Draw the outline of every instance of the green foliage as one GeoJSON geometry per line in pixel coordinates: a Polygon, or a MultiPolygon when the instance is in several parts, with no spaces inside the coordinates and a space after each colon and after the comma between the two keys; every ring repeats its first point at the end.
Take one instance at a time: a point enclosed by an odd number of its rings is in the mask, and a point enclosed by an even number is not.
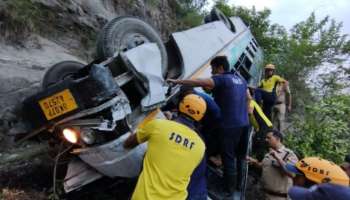
{"type": "Polygon", "coordinates": [[[315,85],[316,85],[315,90],[318,92],[313,94],[319,97],[320,98],[332,96],[337,95],[340,93],[342,93],[343,89],[349,88],[350,86],[349,81],[348,83],[349,78],[347,73],[348,69],[341,67],[326,73],[318,75],[318,79],[315,85]]]}
{"type": "Polygon", "coordinates": [[[22,40],[26,37],[32,32],[38,32],[43,31],[42,27],[48,28],[47,24],[50,20],[55,18],[55,14],[51,12],[47,11],[47,9],[42,9],[41,5],[30,0],[5,0],[0,6],[0,18],[3,18],[3,23],[1,27],[0,32],[7,39],[13,41],[17,41],[22,40]]]}
{"type": "Polygon", "coordinates": [[[250,26],[252,33],[258,42],[265,52],[276,51],[274,50],[280,46],[280,40],[284,39],[287,35],[286,30],[282,26],[275,24],[271,25],[268,18],[272,12],[268,8],[261,11],[256,11],[255,7],[252,7],[252,9],[248,9],[243,7],[237,6],[239,7],[228,5],[226,0],[220,0],[216,1],[215,6],[221,10],[226,16],[238,16],[244,21],[247,26],[250,26]]]}
{"type": "Polygon", "coordinates": [[[342,54],[348,54],[349,56],[350,52],[350,41],[347,41],[344,45],[342,49],[342,54]]]}
{"type": "Polygon", "coordinates": [[[305,114],[301,119],[300,115],[293,117],[293,131],[287,135],[286,142],[287,146],[291,147],[306,156],[317,156],[331,160],[337,163],[340,163],[350,150],[350,145],[349,141],[350,135],[350,123],[349,119],[350,111],[350,95],[334,95],[336,96],[327,97],[306,107],[305,114]]]}
{"type": "Polygon", "coordinates": [[[256,11],[255,6],[251,9],[246,9],[242,7],[232,7],[232,14],[236,16],[240,16],[245,23],[250,27],[253,34],[256,38],[260,45],[265,49],[271,49],[272,47],[273,42],[270,42],[270,40],[275,38],[269,36],[269,32],[270,24],[268,18],[268,17],[271,13],[270,9],[265,9],[261,11],[256,11]]]}
{"type": "Polygon", "coordinates": [[[305,20],[295,25],[289,33],[286,30],[283,26],[276,24],[271,24],[268,18],[272,12],[267,9],[260,11],[256,11],[255,7],[248,9],[243,7],[229,6],[226,0],[218,0],[215,5],[224,12],[227,16],[239,16],[250,28],[253,34],[264,51],[266,63],[274,63],[277,67],[277,72],[288,79],[297,101],[294,101],[295,107],[300,108],[299,111],[303,111],[303,105],[308,102],[312,102],[313,98],[310,90],[306,82],[309,74],[314,71],[323,64],[328,63],[339,65],[344,61],[339,55],[349,55],[350,49],[350,42],[346,39],[346,35],[341,34],[342,24],[330,19],[328,16],[318,21],[313,13],[305,20]]]}
{"type": "Polygon", "coordinates": [[[313,12],[306,20],[295,25],[287,38],[282,40],[284,42],[280,49],[270,56],[271,61],[278,65],[280,71],[290,82],[299,110],[292,119],[292,133],[289,134],[287,140],[290,146],[308,156],[319,156],[339,163],[350,150],[350,143],[348,142],[350,135],[350,126],[348,118],[350,111],[350,96],[343,95],[339,95],[339,91],[345,86],[339,81],[341,73],[340,66],[344,60],[340,58],[340,54],[345,53],[343,50],[347,43],[346,36],[340,33],[342,25],[327,17],[317,21],[313,12]],[[318,77],[320,84],[313,93],[310,90],[306,80],[309,74],[313,72],[324,64],[331,65],[338,69],[318,77]]]}
{"type": "Polygon", "coordinates": [[[186,27],[192,27],[200,25],[203,19],[203,16],[198,14],[199,13],[193,12],[189,12],[187,13],[182,17],[182,21],[186,27]]]}
{"type": "Polygon", "coordinates": [[[274,63],[277,67],[277,73],[286,78],[290,82],[293,97],[294,111],[292,122],[286,142],[288,146],[301,153],[307,156],[319,156],[337,162],[341,162],[344,156],[350,152],[350,126],[349,122],[350,106],[350,96],[340,95],[346,81],[339,81],[341,77],[349,79],[350,70],[341,66],[350,51],[350,44],[345,35],[341,34],[342,24],[335,21],[327,17],[317,20],[313,12],[306,20],[296,24],[289,32],[283,26],[276,24],[272,24],[269,20],[270,10],[266,9],[258,12],[254,7],[250,9],[228,5],[227,0],[218,0],[215,5],[229,16],[239,16],[250,28],[253,34],[264,51],[265,63],[274,63]],[[319,76],[319,84],[315,91],[311,90],[307,80],[310,74],[324,65],[331,65],[337,69],[327,74],[319,76]]]}
{"type": "Polygon", "coordinates": [[[319,21],[317,21],[313,12],[306,20],[295,25],[289,34],[289,36],[281,40],[281,46],[273,51],[267,52],[267,58],[278,66],[279,72],[289,80],[292,88],[296,93],[293,95],[298,99],[302,99],[302,101],[296,102],[299,108],[303,108],[303,105],[313,101],[314,100],[306,81],[310,73],[312,73],[322,65],[331,63],[339,66],[344,60],[339,58],[346,43],[346,36],[341,34],[340,32],[342,24],[329,19],[329,17],[325,17],[319,21]]]}
{"type": "Polygon", "coordinates": [[[145,2],[151,6],[153,7],[157,7],[159,5],[160,1],[158,0],[146,0],[145,2]]]}
{"type": "Polygon", "coordinates": [[[233,13],[231,7],[227,4],[227,0],[218,0],[217,2],[216,0],[215,7],[216,7],[224,13],[222,14],[225,14],[227,16],[233,16],[233,13]]]}
{"type": "Polygon", "coordinates": [[[181,24],[183,29],[184,28],[188,28],[200,25],[203,19],[203,15],[204,15],[201,11],[201,10],[205,4],[206,4],[207,0],[179,0],[175,5],[175,9],[177,17],[177,19],[181,24]]]}
{"type": "Polygon", "coordinates": [[[207,4],[207,0],[177,0],[183,9],[188,10],[192,10],[199,11],[207,4]]]}

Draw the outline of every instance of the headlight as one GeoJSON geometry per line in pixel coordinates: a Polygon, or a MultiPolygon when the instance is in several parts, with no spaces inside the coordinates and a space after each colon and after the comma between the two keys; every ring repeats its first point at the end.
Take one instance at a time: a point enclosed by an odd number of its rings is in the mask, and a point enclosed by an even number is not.
{"type": "Polygon", "coordinates": [[[63,134],[66,140],[67,140],[71,143],[76,144],[78,141],[79,134],[74,130],[69,128],[65,128],[64,130],[63,128],[63,134]]]}
{"type": "Polygon", "coordinates": [[[94,130],[88,129],[82,129],[80,135],[81,140],[85,143],[90,145],[94,143],[96,139],[95,135],[93,131],[94,130]]]}

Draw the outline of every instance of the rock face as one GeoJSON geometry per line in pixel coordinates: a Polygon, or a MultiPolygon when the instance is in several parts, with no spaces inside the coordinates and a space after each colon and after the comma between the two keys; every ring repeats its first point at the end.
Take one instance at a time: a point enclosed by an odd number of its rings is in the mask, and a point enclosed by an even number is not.
{"type": "Polygon", "coordinates": [[[106,22],[118,16],[126,15],[139,17],[155,27],[164,40],[177,28],[175,19],[174,0],[158,0],[154,1],[148,0],[73,0],[69,1],[63,0],[17,0],[13,1],[0,2],[0,143],[2,147],[9,143],[8,138],[3,136],[9,134],[9,130],[14,127],[17,117],[14,112],[15,106],[20,103],[26,97],[40,90],[41,80],[46,70],[55,63],[66,60],[72,60],[87,63],[93,60],[95,49],[95,43],[98,32],[106,22]],[[7,141],[2,145],[1,141],[7,141]]]}

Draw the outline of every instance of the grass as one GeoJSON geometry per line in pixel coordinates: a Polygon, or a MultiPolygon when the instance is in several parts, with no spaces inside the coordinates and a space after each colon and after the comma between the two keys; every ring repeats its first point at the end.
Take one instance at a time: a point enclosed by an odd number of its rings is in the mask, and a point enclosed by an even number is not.
{"type": "Polygon", "coordinates": [[[0,21],[2,21],[0,30],[0,34],[4,36],[5,39],[10,41],[17,42],[22,40],[26,38],[30,33],[37,32],[41,32],[50,26],[50,21],[56,17],[54,13],[44,8],[41,4],[33,2],[30,0],[4,0],[0,7],[0,21]]]}
{"type": "Polygon", "coordinates": [[[155,8],[158,6],[159,6],[160,1],[158,0],[146,0],[145,2],[152,7],[155,8]]]}
{"type": "Polygon", "coordinates": [[[204,17],[196,12],[192,11],[193,12],[188,12],[186,15],[181,18],[182,21],[186,27],[187,28],[188,28],[200,25],[202,22],[203,18],[204,17]]]}

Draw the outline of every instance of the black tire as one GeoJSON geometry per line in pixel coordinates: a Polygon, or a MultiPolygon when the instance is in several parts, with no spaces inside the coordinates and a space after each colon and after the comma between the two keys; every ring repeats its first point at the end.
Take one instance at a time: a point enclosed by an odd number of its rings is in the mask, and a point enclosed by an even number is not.
{"type": "Polygon", "coordinates": [[[168,65],[167,64],[168,61],[167,56],[166,49],[159,35],[150,25],[143,21],[137,18],[133,17],[117,17],[106,24],[100,33],[98,38],[97,45],[97,55],[98,59],[106,59],[113,56],[117,52],[126,51],[142,44],[151,42],[157,44],[161,53],[162,74],[165,77],[167,70],[168,65]]]}
{"type": "Polygon", "coordinates": [[[221,21],[233,32],[235,32],[235,28],[234,25],[229,18],[224,15],[218,8],[213,8],[210,13],[210,20],[213,21],[221,21]]]}
{"type": "Polygon", "coordinates": [[[85,65],[79,62],[73,61],[64,61],[56,64],[51,67],[50,68],[45,74],[42,83],[42,88],[45,89],[56,83],[69,77],[76,72],[84,67],[85,65]]]}

